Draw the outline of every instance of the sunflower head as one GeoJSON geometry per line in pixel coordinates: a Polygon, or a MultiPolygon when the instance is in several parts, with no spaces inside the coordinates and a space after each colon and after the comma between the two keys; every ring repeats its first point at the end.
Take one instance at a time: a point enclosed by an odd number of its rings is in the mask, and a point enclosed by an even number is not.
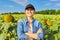
{"type": "Polygon", "coordinates": [[[46,20],[42,19],[41,22],[43,24],[47,23],[46,22],[46,20]]]}
{"type": "Polygon", "coordinates": [[[46,23],[48,26],[52,26],[52,22],[48,20],[47,19],[46,23]]]}
{"type": "Polygon", "coordinates": [[[10,22],[14,20],[12,19],[14,19],[12,15],[8,14],[4,15],[4,21],[9,23],[10,22]]]}

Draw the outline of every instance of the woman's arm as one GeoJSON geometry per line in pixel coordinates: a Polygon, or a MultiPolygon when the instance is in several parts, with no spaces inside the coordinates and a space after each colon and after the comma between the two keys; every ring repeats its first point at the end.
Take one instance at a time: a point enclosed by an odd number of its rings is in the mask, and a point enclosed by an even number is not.
{"type": "Polygon", "coordinates": [[[37,33],[28,33],[30,32],[26,33],[24,34],[26,34],[32,38],[33,38],[37,39],[38,37],[38,33],[43,33],[42,32],[42,30],[40,28],[37,32],[37,33]]]}
{"type": "Polygon", "coordinates": [[[40,21],[38,25],[39,28],[37,32],[38,33],[28,33],[30,32],[26,33],[24,34],[26,34],[32,38],[36,38],[35,39],[39,38],[43,38],[44,34],[43,35],[42,24],[41,26],[40,21]]]}
{"type": "Polygon", "coordinates": [[[23,29],[23,25],[21,21],[18,22],[17,31],[18,39],[27,38],[28,36],[24,33],[23,29]]]}

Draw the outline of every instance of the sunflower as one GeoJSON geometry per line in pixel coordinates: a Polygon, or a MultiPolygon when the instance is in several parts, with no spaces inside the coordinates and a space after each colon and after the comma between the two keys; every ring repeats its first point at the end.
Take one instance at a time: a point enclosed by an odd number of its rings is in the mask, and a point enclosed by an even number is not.
{"type": "Polygon", "coordinates": [[[41,22],[43,24],[47,23],[46,22],[46,20],[42,19],[41,22]]]}
{"type": "Polygon", "coordinates": [[[52,26],[52,22],[48,20],[47,19],[46,23],[48,26],[52,26]]]}
{"type": "Polygon", "coordinates": [[[13,20],[13,16],[8,14],[4,15],[4,21],[9,23],[10,22],[13,20]]]}

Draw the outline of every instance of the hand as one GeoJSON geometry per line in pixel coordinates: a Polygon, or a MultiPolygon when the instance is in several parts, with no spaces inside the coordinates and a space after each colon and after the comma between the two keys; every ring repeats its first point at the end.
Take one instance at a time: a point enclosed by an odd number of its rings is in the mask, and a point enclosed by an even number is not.
{"type": "Polygon", "coordinates": [[[28,40],[31,40],[33,38],[29,37],[28,36],[28,40]]]}
{"type": "Polygon", "coordinates": [[[40,29],[36,32],[38,33],[42,33],[42,29],[40,29]]]}
{"type": "Polygon", "coordinates": [[[25,33],[27,35],[30,37],[31,37],[31,33],[29,32],[25,33]]]}
{"type": "Polygon", "coordinates": [[[32,33],[27,32],[29,33],[24,33],[28,35],[28,40],[31,40],[32,39],[31,34],[32,33]]]}
{"type": "Polygon", "coordinates": [[[37,34],[35,33],[24,33],[26,34],[30,37],[28,38],[35,38],[36,39],[37,38],[37,34]]]}

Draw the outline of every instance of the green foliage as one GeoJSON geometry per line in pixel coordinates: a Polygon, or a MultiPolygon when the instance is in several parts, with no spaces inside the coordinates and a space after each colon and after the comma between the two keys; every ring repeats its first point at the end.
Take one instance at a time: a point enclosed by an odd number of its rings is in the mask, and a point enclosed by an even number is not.
{"type": "Polygon", "coordinates": [[[55,15],[53,14],[57,15],[55,14],[60,14],[60,10],[56,10],[53,9],[49,10],[44,10],[36,12],[38,14],[44,14],[55,15]]]}
{"type": "MultiPolygon", "coordinates": [[[[36,14],[44,14],[53,15],[60,14],[60,10],[50,9],[51,10],[46,10],[36,11],[36,14]]],[[[14,13],[8,12],[10,13],[1,13],[2,15],[7,14],[24,14],[24,12],[12,12],[14,13]]]]}
{"type": "MultiPolygon", "coordinates": [[[[49,20],[53,22],[52,25],[53,26],[49,26],[46,24],[42,24],[42,25],[44,32],[45,36],[44,34],[44,40],[56,40],[60,39],[60,35],[59,37],[60,33],[60,15],[47,15],[39,14],[35,14],[34,17],[35,19],[40,20],[40,23],[42,19],[47,20],[49,20]]],[[[18,39],[17,34],[17,21],[22,18],[25,18],[27,16],[23,14],[12,14],[13,18],[14,16],[14,21],[13,21],[9,23],[7,23],[3,21],[3,16],[5,15],[0,15],[0,40],[17,40],[18,39]]],[[[47,13],[48,13],[48,12],[47,11],[47,13]]]]}

